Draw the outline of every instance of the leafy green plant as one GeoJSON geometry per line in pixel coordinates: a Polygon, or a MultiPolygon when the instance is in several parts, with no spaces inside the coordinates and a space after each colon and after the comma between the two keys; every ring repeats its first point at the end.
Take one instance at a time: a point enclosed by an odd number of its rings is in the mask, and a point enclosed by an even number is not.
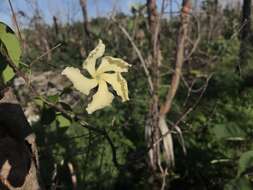
{"type": "MultiPolygon", "coordinates": [[[[18,38],[12,29],[4,23],[0,22],[0,50],[2,55],[5,55],[5,58],[9,58],[11,62],[17,66],[18,68],[19,64],[21,55],[21,49],[18,38]]],[[[2,70],[2,76],[5,82],[7,82],[12,79],[15,74],[14,73],[11,67],[5,63],[2,63],[1,66],[4,69],[0,69],[2,70]]]]}

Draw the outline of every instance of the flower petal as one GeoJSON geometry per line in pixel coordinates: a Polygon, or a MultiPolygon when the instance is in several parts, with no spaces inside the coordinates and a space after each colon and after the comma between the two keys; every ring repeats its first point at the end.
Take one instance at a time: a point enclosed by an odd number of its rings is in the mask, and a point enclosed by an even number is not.
{"type": "Polygon", "coordinates": [[[128,89],[127,82],[122,76],[120,73],[112,73],[114,74],[108,73],[102,73],[100,77],[111,85],[116,92],[118,96],[120,96],[122,98],[122,102],[129,100],[128,93],[128,89]]]}
{"type": "Polygon", "coordinates": [[[121,59],[108,56],[104,56],[106,57],[103,57],[100,65],[97,70],[97,73],[101,73],[110,71],[119,72],[126,72],[128,71],[128,67],[130,67],[130,65],[128,63],[121,59]]]}
{"type": "Polygon", "coordinates": [[[88,106],[86,109],[89,114],[93,113],[95,111],[103,108],[111,104],[112,101],[114,97],[113,94],[108,91],[108,87],[105,81],[101,80],[100,79],[99,84],[98,90],[97,92],[93,97],[92,101],[88,106]]]}
{"type": "Polygon", "coordinates": [[[99,42],[96,48],[90,52],[90,53],[86,59],[83,64],[83,68],[87,70],[92,77],[95,78],[95,74],[96,70],[95,68],[96,64],[96,60],[101,57],[103,56],[105,50],[105,46],[102,41],[103,40],[99,40],[99,42]]]}
{"type": "Polygon", "coordinates": [[[91,89],[97,86],[98,84],[97,80],[93,79],[89,79],[82,75],[79,69],[77,68],[71,67],[67,67],[63,70],[62,75],[66,75],[68,79],[72,82],[75,88],[86,95],[88,95],[91,89]]]}

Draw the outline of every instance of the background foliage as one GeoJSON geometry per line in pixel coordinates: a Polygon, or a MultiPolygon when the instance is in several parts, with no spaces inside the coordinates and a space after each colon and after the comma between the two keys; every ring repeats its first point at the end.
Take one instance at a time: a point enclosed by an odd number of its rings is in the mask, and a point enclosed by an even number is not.
{"type": "MultiPolygon", "coordinates": [[[[140,5],[132,8],[132,15],[117,14],[114,21],[106,17],[93,18],[90,22],[91,35],[88,48],[84,46],[88,37],[84,35],[82,22],[74,22],[70,24],[59,23],[50,25],[44,23],[42,18],[35,15],[30,21],[29,27],[23,30],[23,41],[25,48],[19,65],[21,70],[29,75],[33,85],[42,96],[32,95],[28,87],[17,77],[7,82],[14,87],[19,98],[36,133],[39,149],[42,177],[47,188],[66,189],[73,189],[73,175],[77,176],[77,189],[149,189],[152,176],[147,169],[144,133],[149,98],[147,81],[138,58],[129,41],[117,25],[122,24],[131,35],[144,56],[148,61],[150,52],[149,47],[146,10],[140,5]],[[115,101],[112,106],[89,115],[83,110],[90,97],[85,97],[74,90],[71,83],[59,74],[65,66],[71,66],[80,67],[83,60],[87,54],[97,43],[99,37],[108,45],[106,54],[125,59],[132,67],[126,77],[129,86],[130,96],[130,101],[122,104],[119,99],[115,101]],[[112,149],[105,136],[87,129],[79,122],[71,120],[44,102],[41,96],[47,98],[51,103],[60,105],[68,112],[82,117],[84,121],[101,130],[105,130],[112,140],[116,150],[119,168],[112,159],[112,149]],[[36,60],[42,53],[47,51],[47,46],[53,47],[58,44],[62,45],[40,59],[36,60]]],[[[241,7],[214,8],[212,1],[205,0],[191,18],[191,25],[188,46],[188,50],[192,48],[193,42],[200,36],[200,41],[196,49],[186,62],[183,72],[183,78],[171,112],[168,118],[168,123],[175,123],[188,108],[195,108],[183,121],[180,125],[188,154],[184,155],[177,133],[173,136],[175,149],[176,167],[166,180],[171,189],[224,189],[228,190],[237,189],[252,189],[253,143],[253,126],[252,51],[252,42],[248,42],[248,50],[247,63],[243,69],[243,76],[239,76],[234,70],[239,58],[240,40],[238,33],[240,24],[240,15],[241,7]],[[208,84],[202,97],[200,90],[206,83],[208,78],[208,84]]],[[[178,15],[173,15],[169,18],[164,18],[161,23],[162,75],[162,84],[159,95],[163,98],[171,78],[175,52],[177,31],[179,23],[178,15]]],[[[3,40],[1,23],[0,27],[1,43],[10,54],[9,47],[13,49],[12,39],[3,40]]],[[[2,77],[5,77],[6,68],[2,67],[2,77]]]]}

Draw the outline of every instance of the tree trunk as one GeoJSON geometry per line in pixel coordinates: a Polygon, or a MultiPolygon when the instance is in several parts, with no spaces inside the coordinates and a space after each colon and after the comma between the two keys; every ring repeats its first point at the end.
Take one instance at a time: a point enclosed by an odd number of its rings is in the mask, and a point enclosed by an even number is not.
{"type": "Polygon", "coordinates": [[[152,71],[152,82],[154,87],[153,89],[148,118],[148,121],[145,128],[146,132],[146,139],[150,148],[149,155],[149,164],[152,171],[153,177],[153,189],[165,189],[165,179],[169,169],[174,166],[174,157],[172,136],[168,127],[166,123],[166,114],[170,111],[172,103],[177,91],[180,81],[181,74],[184,61],[185,57],[185,43],[187,36],[189,20],[189,13],[191,9],[191,0],[183,0],[181,15],[181,23],[178,34],[177,42],[175,70],[172,80],[170,90],[169,88],[166,98],[166,100],[159,111],[159,94],[160,79],[160,74],[159,70],[161,57],[160,48],[159,36],[160,30],[160,16],[157,11],[156,4],[156,0],[147,0],[148,14],[148,18],[150,29],[150,37],[152,53],[152,63],[151,67],[152,71]],[[162,161],[161,156],[163,153],[167,165],[161,163],[162,161]]]}
{"type": "Polygon", "coordinates": [[[26,119],[24,114],[14,95],[13,94],[11,89],[7,88],[7,89],[1,91],[0,96],[0,160],[0,190],[42,190],[41,183],[39,176],[39,169],[37,149],[35,141],[35,137],[30,126],[26,119]]]}
{"type": "Polygon", "coordinates": [[[159,56],[160,52],[159,33],[159,16],[157,10],[156,4],[156,0],[147,0],[148,16],[149,25],[150,33],[150,47],[152,54],[151,74],[153,86],[153,89],[152,96],[150,104],[149,114],[148,116],[149,120],[146,127],[146,137],[149,146],[152,146],[154,147],[150,150],[149,155],[149,164],[153,171],[157,171],[159,167],[159,163],[160,149],[159,144],[153,146],[155,141],[159,138],[160,133],[159,132],[158,124],[159,120],[159,98],[158,94],[159,86],[159,56]]]}
{"type": "Polygon", "coordinates": [[[248,56],[250,44],[249,42],[251,37],[251,9],[252,1],[250,0],[245,0],[243,1],[242,10],[241,28],[240,36],[241,44],[240,46],[239,59],[238,63],[236,67],[236,71],[241,75],[241,70],[242,66],[246,65],[247,63],[248,56]]]}
{"type": "Polygon", "coordinates": [[[160,171],[161,165],[160,160],[160,144],[156,143],[160,136],[159,125],[159,87],[160,83],[159,79],[160,75],[159,69],[160,61],[160,41],[159,43],[160,18],[157,9],[156,0],[147,0],[148,16],[149,28],[150,34],[150,38],[151,62],[151,74],[153,90],[149,108],[148,119],[145,128],[145,134],[148,147],[153,147],[149,151],[148,156],[149,154],[149,162],[148,162],[152,177],[152,183],[151,181],[152,189],[155,190],[160,189],[162,185],[161,170],[160,171]]]}

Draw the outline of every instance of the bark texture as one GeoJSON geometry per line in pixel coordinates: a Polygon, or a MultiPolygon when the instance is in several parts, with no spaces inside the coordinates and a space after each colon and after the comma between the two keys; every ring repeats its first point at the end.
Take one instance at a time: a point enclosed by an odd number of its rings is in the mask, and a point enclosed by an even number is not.
{"type": "Polygon", "coordinates": [[[147,0],[148,16],[149,27],[150,33],[150,37],[151,61],[151,74],[152,84],[153,88],[148,117],[148,119],[145,130],[146,130],[146,138],[149,147],[152,147],[149,152],[149,164],[152,170],[155,171],[159,170],[160,160],[160,148],[159,144],[154,145],[160,135],[158,126],[159,118],[159,98],[158,94],[159,90],[159,74],[160,76],[159,67],[160,63],[159,62],[160,51],[159,32],[159,15],[157,9],[156,0],[147,0]]]}
{"type": "Polygon", "coordinates": [[[39,176],[38,159],[37,149],[35,141],[35,136],[32,131],[30,126],[26,119],[21,107],[18,103],[11,89],[8,88],[1,91],[0,95],[0,190],[39,190],[43,189],[40,184],[39,176]]]}
{"type": "Polygon", "coordinates": [[[161,108],[160,113],[161,116],[165,116],[170,110],[171,108],[172,102],[176,94],[180,81],[180,79],[185,58],[185,44],[187,37],[189,21],[189,15],[191,8],[191,0],[183,0],[183,3],[181,13],[181,23],[178,34],[177,41],[176,58],[176,62],[173,76],[170,89],[168,91],[165,102],[161,108]]]}

